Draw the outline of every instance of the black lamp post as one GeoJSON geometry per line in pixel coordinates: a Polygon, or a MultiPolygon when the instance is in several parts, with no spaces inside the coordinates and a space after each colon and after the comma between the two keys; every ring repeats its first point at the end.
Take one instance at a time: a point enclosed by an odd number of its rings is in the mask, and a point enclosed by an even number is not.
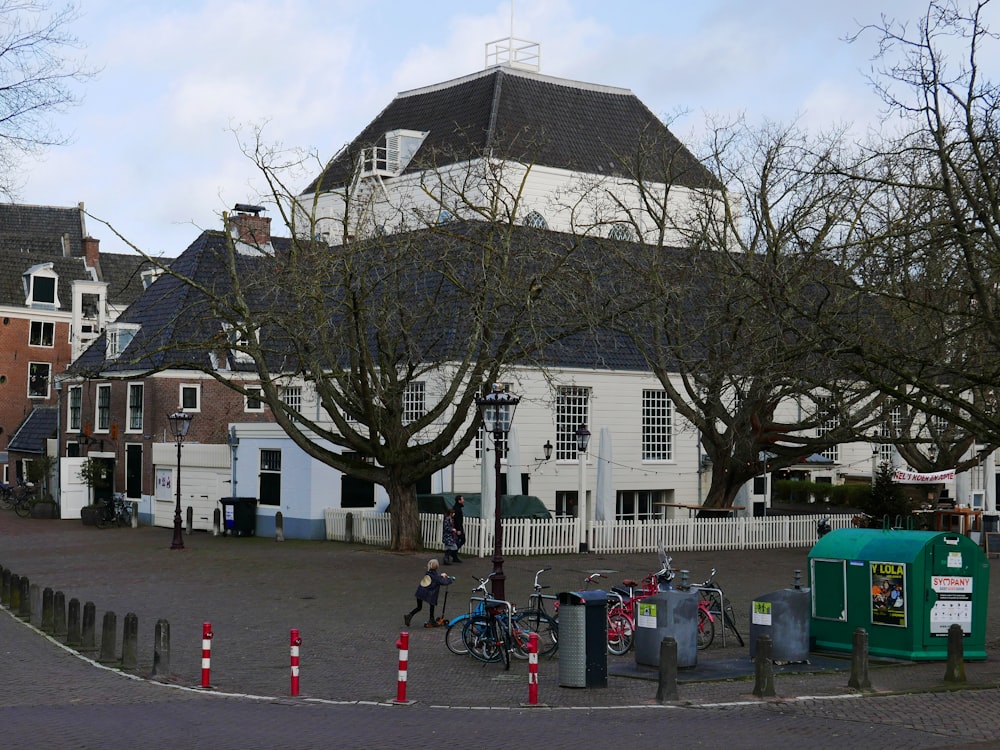
{"type": "Polygon", "coordinates": [[[182,412],[175,412],[168,417],[172,434],[175,438],[177,447],[177,470],[175,479],[176,485],[176,496],[173,533],[173,537],[170,549],[184,549],[184,544],[182,531],[181,500],[180,480],[181,472],[181,457],[182,443],[188,432],[193,415],[182,412]]]}
{"type": "Polygon", "coordinates": [[[578,454],[579,472],[579,481],[578,514],[579,526],[581,530],[579,546],[581,552],[587,552],[589,548],[590,519],[586,494],[586,453],[591,436],[590,432],[586,427],[585,423],[581,423],[575,433],[575,437],[578,454]]]}
{"type": "Polygon", "coordinates": [[[494,385],[492,391],[484,397],[477,397],[476,404],[482,416],[485,432],[492,432],[494,440],[495,468],[494,548],[493,559],[492,594],[495,599],[504,600],[505,596],[503,565],[503,544],[501,494],[501,466],[500,443],[503,435],[509,432],[516,407],[521,399],[508,393],[499,385],[494,385]]]}

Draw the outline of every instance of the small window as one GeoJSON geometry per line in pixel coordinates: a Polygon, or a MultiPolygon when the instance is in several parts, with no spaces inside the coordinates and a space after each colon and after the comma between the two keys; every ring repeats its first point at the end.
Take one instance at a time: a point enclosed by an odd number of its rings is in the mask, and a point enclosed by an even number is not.
{"type": "Polygon", "coordinates": [[[186,384],[180,386],[180,408],[184,411],[200,411],[200,385],[190,385],[186,384]]]}
{"type": "Polygon", "coordinates": [[[616,240],[627,241],[631,242],[635,241],[635,236],[631,227],[624,223],[616,223],[609,229],[609,239],[616,240]]]}
{"type": "Polygon", "coordinates": [[[523,221],[524,225],[531,228],[547,230],[549,228],[547,222],[540,212],[532,210],[525,217],[523,221]]]}
{"type": "Polygon", "coordinates": [[[111,420],[110,416],[111,384],[103,384],[96,387],[96,431],[103,432],[107,432],[110,430],[111,420]]]}
{"type": "Polygon", "coordinates": [[[245,412],[263,412],[263,404],[260,397],[262,392],[261,386],[249,386],[245,389],[247,390],[247,395],[245,398],[245,412]]]}
{"type": "Polygon", "coordinates": [[[43,347],[52,347],[54,344],[54,323],[50,322],[36,321],[31,321],[30,326],[29,341],[29,345],[43,347]]]}
{"type": "Polygon", "coordinates": [[[57,296],[57,282],[58,278],[53,268],[52,262],[34,266],[23,274],[22,279],[24,287],[26,305],[50,308],[59,307],[57,296]]]}
{"type": "Polygon", "coordinates": [[[226,334],[230,347],[230,351],[234,361],[244,363],[248,363],[253,361],[251,354],[246,351],[251,342],[247,331],[241,328],[235,327],[223,322],[223,328],[226,334]]]}
{"type": "Polygon", "coordinates": [[[274,450],[262,449],[260,452],[259,501],[261,505],[280,505],[281,499],[281,473],[282,467],[280,450],[274,450]]]}
{"type": "Polygon", "coordinates": [[[282,394],[282,401],[293,411],[300,412],[302,407],[302,400],[301,387],[295,386],[290,386],[283,389],[282,394]]]}
{"type": "Polygon", "coordinates": [[[29,377],[28,396],[31,398],[39,398],[44,399],[49,397],[49,385],[51,373],[51,365],[48,363],[29,363],[29,377]]]}

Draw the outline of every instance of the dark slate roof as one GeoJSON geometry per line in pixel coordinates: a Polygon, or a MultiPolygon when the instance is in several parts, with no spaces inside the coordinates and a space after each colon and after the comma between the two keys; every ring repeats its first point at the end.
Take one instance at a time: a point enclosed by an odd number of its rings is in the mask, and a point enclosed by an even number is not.
{"type": "Polygon", "coordinates": [[[133,303],[143,292],[142,271],[154,268],[154,264],[141,256],[132,254],[116,254],[100,253],[100,261],[101,280],[108,283],[108,300],[119,307],[124,307],[133,303]]]}
{"type": "Polygon", "coordinates": [[[350,182],[357,156],[366,147],[382,144],[386,132],[402,128],[429,133],[405,173],[490,154],[544,166],[607,176],[628,177],[631,170],[621,162],[653,148],[669,155],[670,183],[691,187],[719,186],[714,177],[630,90],[577,82],[504,67],[496,67],[462,78],[399,94],[351,143],[331,160],[323,174],[314,179],[303,193],[328,191],[350,182]]]}
{"type": "Polygon", "coordinates": [[[25,295],[22,277],[27,270],[37,265],[51,262],[58,277],[57,296],[63,310],[69,310],[72,303],[71,285],[74,280],[93,280],[91,273],[85,266],[83,258],[73,258],[41,254],[34,252],[23,252],[0,249],[0,305],[20,307],[25,306],[25,295]]]}
{"type": "Polygon", "coordinates": [[[24,420],[11,439],[8,446],[8,451],[35,454],[45,454],[45,440],[55,437],[58,424],[58,407],[35,407],[24,420]]]}
{"type": "Polygon", "coordinates": [[[84,235],[84,220],[81,206],[72,208],[0,203],[0,249],[60,256],[67,254],[78,257],[82,252],[81,240],[84,235]]]}

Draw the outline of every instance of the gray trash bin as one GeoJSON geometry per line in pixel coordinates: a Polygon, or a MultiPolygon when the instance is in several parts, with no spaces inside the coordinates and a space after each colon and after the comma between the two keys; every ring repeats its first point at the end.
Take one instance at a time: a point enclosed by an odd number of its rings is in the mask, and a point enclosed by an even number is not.
{"type": "Polygon", "coordinates": [[[755,597],[752,603],[750,634],[750,657],[755,658],[758,638],[762,635],[768,635],[772,642],[771,658],[773,662],[803,663],[809,661],[811,601],[811,589],[801,585],[799,571],[796,571],[795,580],[790,588],[755,597]]]}
{"type": "Polygon", "coordinates": [[[230,533],[234,536],[254,536],[256,531],[256,514],[257,498],[251,497],[224,497],[219,500],[223,506],[223,535],[230,533]]]}
{"type": "Polygon", "coordinates": [[[591,591],[563,592],[559,594],[559,686],[564,687],[607,687],[607,597],[604,591],[591,591]]]}
{"type": "Polygon", "coordinates": [[[637,664],[660,667],[660,646],[664,637],[671,636],[677,643],[677,666],[683,668],[697,666],[698,607],[699,595],[694,589],[671,589],[640,600],[636,605],[635,655],[637,664]]]}

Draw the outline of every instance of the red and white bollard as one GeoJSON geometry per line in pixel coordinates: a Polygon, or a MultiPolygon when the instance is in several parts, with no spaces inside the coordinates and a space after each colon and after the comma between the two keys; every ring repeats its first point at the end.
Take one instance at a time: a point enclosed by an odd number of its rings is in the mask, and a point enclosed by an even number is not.
{"type": "Polygon", "coordinates": [[[210,688],[211,639],[214,638],[210,622],[203,623],[202,644],[202,665],[201,688],[210,688]]]}
{"type": "Polygon", "coordinates": [[[404,704],[409,703],[406,698],[407,677],[408,665],[408,647],[409,635],[408,631],[402,631],[396,643],[397,650],[399,648],[398,669],[397,692],[396,698],[393,702],[399,704],[404,704]]]}
{"type": "Polygon", "coordinates": [[[291,696],[299,696],[299,648],[301,644],[301,640],[298,629],[291,629],[290,634],[291,683],[291,696]]]}
{"type": "Polygon", "coordinates": [[[528,706],[538,706],[538,633],[530,633],[529,637],[528,652],[528,676],[529,680],[528,695],[528,706]]]}

